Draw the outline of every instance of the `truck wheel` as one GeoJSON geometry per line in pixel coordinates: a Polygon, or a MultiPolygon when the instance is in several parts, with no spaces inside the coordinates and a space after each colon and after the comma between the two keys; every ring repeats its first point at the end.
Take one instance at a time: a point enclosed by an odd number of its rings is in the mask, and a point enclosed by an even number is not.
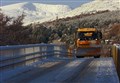
{"type": "Polygon", "coordinates": [[[94,56],[94,58],[100,58],[100,55],[96,55],[98,56],[94,56]]]}
{"type": "Polygon", "coordinates": [[[84,56],[75,56],[78,58],[84,58],[84,56]]]}

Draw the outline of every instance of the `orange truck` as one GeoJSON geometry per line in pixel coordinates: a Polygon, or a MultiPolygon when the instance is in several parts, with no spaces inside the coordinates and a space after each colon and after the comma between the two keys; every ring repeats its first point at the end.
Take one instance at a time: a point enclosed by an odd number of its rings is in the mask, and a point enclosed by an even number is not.
{"type": "Polygon", "coordinates": [[[102,33],[95,28],[78,28],[77,31],[75,40],[77,41],[75,41],[76,45],[76,57],[78,57],[78,58],[87,56],[90,57],[88,56],[93,56],[95,58],[99,58],[101,54],[101,50],[102,44],[101,46],[102,33]]]}

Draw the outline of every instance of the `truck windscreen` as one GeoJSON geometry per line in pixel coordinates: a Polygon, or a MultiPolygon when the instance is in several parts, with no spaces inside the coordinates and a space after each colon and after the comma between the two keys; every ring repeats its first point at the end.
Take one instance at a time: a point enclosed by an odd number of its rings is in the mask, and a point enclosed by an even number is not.
{"type": "Polygon", "coordinates": [[[98,39],[97,33],[95,32],[79,32],[78,34],[78,38],[80,38],[80,40],[93,40],[98,39]]]}

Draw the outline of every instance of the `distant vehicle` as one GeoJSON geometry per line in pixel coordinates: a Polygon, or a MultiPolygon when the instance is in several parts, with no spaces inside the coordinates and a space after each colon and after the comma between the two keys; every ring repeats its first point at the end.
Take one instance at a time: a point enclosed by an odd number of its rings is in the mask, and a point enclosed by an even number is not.
{"type": "Polygon", "coordinates": [[[76,49],[76,57],[81,57],[90,56],[94,56],[94,58],[99,58],[101,54],[101,48],[102,46],[101,45],[102,33],[95,28],[78,28],[75,36],[76,37],[75,40],[76,45],[75,43],[76,47],[75,45],[76,49]]]}

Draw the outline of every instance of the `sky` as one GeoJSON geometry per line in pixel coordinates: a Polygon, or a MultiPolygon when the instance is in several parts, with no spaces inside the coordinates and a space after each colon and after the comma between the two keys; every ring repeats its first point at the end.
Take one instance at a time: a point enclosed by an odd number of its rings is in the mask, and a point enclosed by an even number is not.
{"type": "Polygon", "coordinates": [[[35,2],[39,3],[52,4],[62,4],[67,5],[71,7],[73,9],[80,6],[81,4],[86,3],[92,1],[90,0],[0,0],[0,6],[3,6],[16,3],[25,2],[35,2]]]}

